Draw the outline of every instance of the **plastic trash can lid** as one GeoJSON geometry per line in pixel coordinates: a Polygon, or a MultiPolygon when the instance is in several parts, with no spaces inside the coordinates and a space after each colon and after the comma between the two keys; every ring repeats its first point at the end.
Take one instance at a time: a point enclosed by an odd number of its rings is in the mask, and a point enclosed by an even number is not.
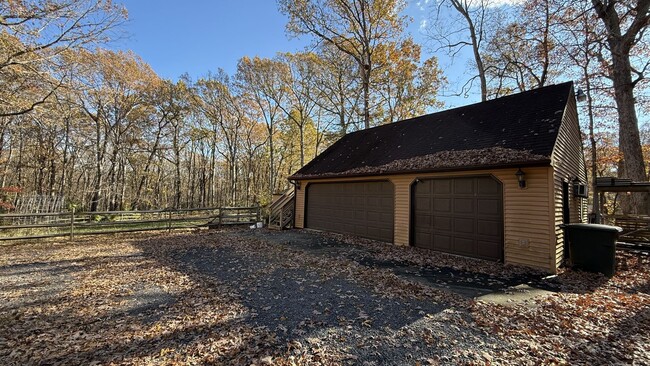
{"type": "Polygon", "coordinates": [[[562,228],[569,228],[585,230],[605,231],[608,232],[617,232],[619,233],[623,231],[622,227],[599,224],[594,224],[577,223],[573,224],[563,224],[559,226],[562,228]]]}

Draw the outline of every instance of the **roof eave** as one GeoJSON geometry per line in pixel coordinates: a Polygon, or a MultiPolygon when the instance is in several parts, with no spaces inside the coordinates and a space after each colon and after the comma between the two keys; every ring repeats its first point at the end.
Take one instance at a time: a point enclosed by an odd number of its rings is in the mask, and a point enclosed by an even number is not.
{"type": "Polygon", "coordinates": [[[393,175],[410,174],[436,173],[445,172],[465,171],[478,170],[490,170],[503,168],[551,166],[551,158],[547,159],[507,163],[490,165],[471,166],[453,167],[433,168],[387,171],[372,173],[356,173],[346,174],[345,172],[341,173],[337,173],[299,176],[293,175],[287,178],[290,180],[314,180],[338,178],[352,178],[393,175]]]}

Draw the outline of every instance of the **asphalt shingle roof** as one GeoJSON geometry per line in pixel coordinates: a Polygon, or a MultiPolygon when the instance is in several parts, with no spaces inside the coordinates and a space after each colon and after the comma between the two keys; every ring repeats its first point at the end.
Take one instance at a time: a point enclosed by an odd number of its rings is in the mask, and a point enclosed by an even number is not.
{"type": "Polygon", "coordinates": [[[422,116],[347,134],[294,174],[291,178],[330,177],[337,176],[382,174],[397,172],[476,167],[503,166],[518,163],[549,163],[567,102],[574,96],[572,82],[548,86],[479,103],[422,116]]]}

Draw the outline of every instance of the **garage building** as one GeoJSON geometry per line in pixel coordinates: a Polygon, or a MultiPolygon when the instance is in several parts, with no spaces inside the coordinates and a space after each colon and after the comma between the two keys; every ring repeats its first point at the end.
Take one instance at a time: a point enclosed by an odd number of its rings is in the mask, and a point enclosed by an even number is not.
{"type": "Polygon", "coordinates": [[[347,134],[289,178],[296,185],[295,226],[355,235],[401,245],[408,245],[454,254],[534,267],[555,273],[565,257],[561,224],[586,220],[586,171],[572,83],[563,83],[347,134]]]}

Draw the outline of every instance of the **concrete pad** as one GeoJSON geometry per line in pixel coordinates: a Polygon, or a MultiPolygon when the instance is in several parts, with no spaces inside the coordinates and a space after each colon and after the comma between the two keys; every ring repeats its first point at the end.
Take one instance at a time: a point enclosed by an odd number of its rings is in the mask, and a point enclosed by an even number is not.
{"type": "Polygon", "coordinates": [[[534,305],[531,300],[536,300],[553,295],[555,292],[550,291],[533,287],[526,284],[522,284],[510,288],[502,292],[495,292],[474,298],[477,300],[506,306],[518,304],[521,304],[533,307],[534,305]]]}

